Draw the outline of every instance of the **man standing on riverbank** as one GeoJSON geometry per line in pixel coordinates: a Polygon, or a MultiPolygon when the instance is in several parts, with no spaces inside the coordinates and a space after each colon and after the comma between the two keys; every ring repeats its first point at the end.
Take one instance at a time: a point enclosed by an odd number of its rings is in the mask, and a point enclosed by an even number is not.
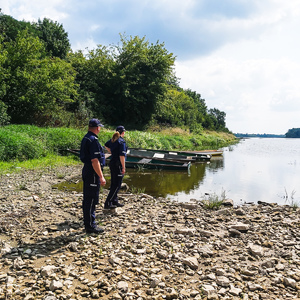
{"type": "Polygon", "coordinates": [[[105,185],[106,181],[103,175],[103,168],[105,164],[105,155],[102,147],[98,139],[98,135],[100,131],[103,126],[98,119],[90,119],[89,124],[88,133],[84,137],[81,142],[80,154],[80,158],[84,165],[82,170],[83,188],[83,200],[82,204],[83,212],[83,216],[85,229],[87,233],[94,233],[98,234],[104,231],[102,228],[97,227],[95,220],[95,207],[99,202],[99,197],[100,185],[105,185]]]}

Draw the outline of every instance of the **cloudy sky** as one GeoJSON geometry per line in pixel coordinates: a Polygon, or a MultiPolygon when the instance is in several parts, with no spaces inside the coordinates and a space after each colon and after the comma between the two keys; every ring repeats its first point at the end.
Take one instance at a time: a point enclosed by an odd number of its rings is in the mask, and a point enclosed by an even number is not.
{"type": "Polygon", "coordinates": [[[300,27],[300,0],[150,0],[0,0],[0,7],[3,13],[11,16],[18,20],[35,21],[46,17],[61,24],[68,33],[73,50],[95,49],[98,44],[104,45],[117,44],[120,40],[119,34],[144,37],[152,43],[164,43],[167,50],[176,56],[176,74],[180,81],[180,86],[198,92],[205,100],[208,108],[217,108],[226,113],[226,123],[228,128],[235,133],[262,133],[285,134],[289,128],[300,128],[300,40],[298,31],[300,27]]]}

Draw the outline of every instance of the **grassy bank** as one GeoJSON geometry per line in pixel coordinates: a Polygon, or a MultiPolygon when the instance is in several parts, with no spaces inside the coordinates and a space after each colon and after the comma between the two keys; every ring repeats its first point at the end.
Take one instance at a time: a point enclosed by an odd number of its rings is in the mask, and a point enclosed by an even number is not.
{"type": "MultiPolygon", "coordinates": [[[[24,168],[35,168],[42,165],[47,166],[58,164],[69,164],[78,161],[77,157],[69,156],[65,150],[69,148],[79,148],[81,139],[88,129],[60,128],[43,128],[27,125],[9,125],[0,127],[0,166],[1,170],[21,167],[24,168]]],[[[226,146],[235,142],[235,137],[231,134],[211,132],[204,132],[201,134],[193,134],[177,128],[178,129],[168,129],[153,131],[128,131],[125,136],[128,147],[130,147],[176,150],[193,150],[216,149],[226,146]]],[[[111,137],[114,131],[107,129],[102,129],[99,135],[99,141],[103,144],[111,137]]]]}

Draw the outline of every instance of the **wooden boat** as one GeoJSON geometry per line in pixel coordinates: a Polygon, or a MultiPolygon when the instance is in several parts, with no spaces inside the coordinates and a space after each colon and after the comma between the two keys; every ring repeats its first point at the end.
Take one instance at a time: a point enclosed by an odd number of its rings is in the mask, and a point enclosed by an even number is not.
{"type": "Polygon", "coordinates": [[[164,154],[168,154],[170,158],[171,157],[176,160],[176,156],[179,157],[188,157],[189,159],[193,159],[190,161],[209,161],[211,158],[211,154],[209,153],[204,153],[196,151],[195,152],[191,151],[178,151],[162,150],[148,149],[144,149],[130,148],[130,150],[135,150],[151,152],[164,154]]]}
{"type": "MultiPolygon", "coordinates": [[[[179,161],[156,158],[143,158],[135,156],[128,156],[127,155],[125,165],[126,163],[126,168],[140,168],[153,169],[174,170],[189,170],[191,163],[190,161],[185,162],[179,161]]],[[[67,151],[78,156],[79,156],[80,152],[80,150],[76,149],[67,149],[67,151]]],[[[107,164],[108,164],[110,156],[112,156],[108,153],[105,154],[107,164]]]]}
{"type": "Polygon", "coordinates": [[[166,160],[151,158],[142,158],[134,156],[127,156],[126,158],[125,165],[126,163],[126,168],[139,168],[152,169],[173,170],[189,170],[191,163],[192,162],[182,162],[171,160],[166,160]]]}
{"type": "Polygon", "coordinates": [[[212,156],[222,156],[223,154],[223,150],[202,150],[200,151],[195,151],[196,153],[207,154],[211,155],[212,156]]]}
{"type": "Polygon", "coordinates": [[[137,149],[129,148],[127,152],[127,157],[132,157],[147,158],[151,158],[159,160],[168,160],[182,162],[194,162],[196,161],[196,157],[194,156],[180,155],[169,153],[165,153],[153,151],[142,149],[137,149]]]}
{"type": "Polygon", "coordinates": [[[80,150],[78,149],[66,149],[65,151],[69,152],[75,155],[80,156],[80,150]]]}
{"type": "MultiPolygon", "coordinates": [[[[66,151],[71,153],[77,156],[80,156],[80,149],[67,149],[66,151]]],[[[106,153],[105,152],[105,157],[106,159],[110,157],[109,156],[112,154],[106,153]]]]}

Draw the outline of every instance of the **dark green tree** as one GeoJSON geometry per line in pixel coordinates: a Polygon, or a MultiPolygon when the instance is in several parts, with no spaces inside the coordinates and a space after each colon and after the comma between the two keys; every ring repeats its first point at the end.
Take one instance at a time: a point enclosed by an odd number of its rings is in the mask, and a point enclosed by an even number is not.
{"type": "Polygon", "coordinates": [[[7,113],[7,106],[2,100],[3,98],[6,94],[6,83],[5,83],[7,76],[8,76],[7,71],[4,67],[7,57],[7,51],[4,49],[3,42],[2,42],[4,38],[0,35],[0,126],[3,125],[7,124],[9,122],[10,118],[7,113]]]}
{"type": "Polygon", "coordinates": [[[45,44],[45,48],[49,56],[60,57],[58,58],[64,59],[71,48],[70,43],[68,37],[68,33],[64,29],[62,25],[55,21],[45,18],[42,20],[39,19],[37,23],[32,23],[24,21],[19,21],[10,16],[0,13],[0,32],[4,37],[4,42],[8,42],[13,41],[17,38],[18,33],[26,29],[29,34],[40,38],[45,44]]]}
{"type": "Polygon", "coordinates": [[[285,135],[286,138],[300,138],[300,128],[291,128],[293,129],[289,129],[287,133],[285,135]]]}
{"type": "Polygon", "coordinates": [[[170,88],[165,94],[162,100],[158,101],[156,111],[153,116],[157,123],[165,125],[182,127],[186,127],[192,130],[196,128],[196,126],[199,130],[200,126],[197,126],[197,119],[199,113],[193,99],[187,95],[182,89],[182,91],[172,88],[170,88]]]}
{"type": "Polygon", "coordinates": [[[36,28],[38,37],[45,43],[45,47],[50,56],[58,57],[65,60],[67,54],[70,50],[70,43],[68,37],[68,33],[64,29],[62,25],[55,21],[53,21],[47,18],[45,18],[42,20],[39,19],[37,23],[33,24],[36,28]]]}
{"type": "Polygon", "coordinates": [[[167,90],[167,82],[172,76],[175,57],[165,49],[164,44],[151,44],[143,38],[135,37],[128,38],[121,35],[121,45],[115,46],[114,57],[115,63],[113,71],[113,76],[111,77],[109,98],[105,99],[108,106],[113,107],[108,114],[110,115],[109,119],[112,124],[122,123],[130,125],[135,128],[141,128],[148,124],[155,110],[156,104],[164,95],[167,90]]]}
{"type": "Polygon", "coordinates": [[[98,46],[97,49],[91,50],[85,55],[80,51],[70,54],[67,59],[76,71],[76,82],[79,86],[78,93],[78,97],[76,101],[70,105],[72,111],[80,111],[85,114],[86,117],[93,114],[100,118],[109,122],[110,118],[115,108],[112,102],[112,90],[111,85],[113,73],[114,61],[110,50],[103,46],[98,46]]]}
{"type": "Polygon", "coordinates": [[[19,123],[40,124],[42,120],[52,117],[69,102],[70,102],[76,93],[76,88],[74,84],[75,73],[70,64],[58,58],[53,59],[44,55],[45,52],[44,45],[37,37],[30,36],[26,30],[19,32],[16,40],[6,44],[7,58],[3,66],[9,73],[5,80],[6,92],[2,100],[8,107],[7,111],[13,123],[19,123]]]}
{"type": "Polygon", "coordinates": [[[214,109],[209,109],[208,114],[208,126],[207,128],[215,130],[219,130],[221,131],[225,129],[226,129],[226,124],[225,120],[226,116],[226,113],[216,108],[212,108],[214,109]]]}
{"type": "Polygon", "coordinates": [[[5,79],[7,78],[8,74],[7,74],[8,72],[4,65],[7,59],[7,52],[5,48],[4,47],[3,40],[4,40],[3,36],[0,35],[0,100],[3,98],[6,93],[6,88],[5,79]]]}
{"type": "Polygon", "coordinates": [[[4,102],[0,101],[0,126],[9,124],[10,118],[10,117],[7,112],[7,106],[4,102]]]}
{"type": "Polygon", "coordinates": [[[29,22],[23,21],[19,21],[8,15],[3,14],[0,10],[0,33],[3,37],[4,38],[3,42],[8,42],[13,41],[16,39],[19,32],[26,29],[30,34],[36,35],[37,33],[35,27],[29,22]]]}
{"type": "Polygon", "coordinates": [[[204,99],[201,98],[201,94],[200,94],[195,91],[190,90],[192,89],[188,89],[184,90],[185,94],[193,99],[197,107],[198,112],[202,114],[202,115],[206,115],[207,113],[207,107],[204,99]]]}

